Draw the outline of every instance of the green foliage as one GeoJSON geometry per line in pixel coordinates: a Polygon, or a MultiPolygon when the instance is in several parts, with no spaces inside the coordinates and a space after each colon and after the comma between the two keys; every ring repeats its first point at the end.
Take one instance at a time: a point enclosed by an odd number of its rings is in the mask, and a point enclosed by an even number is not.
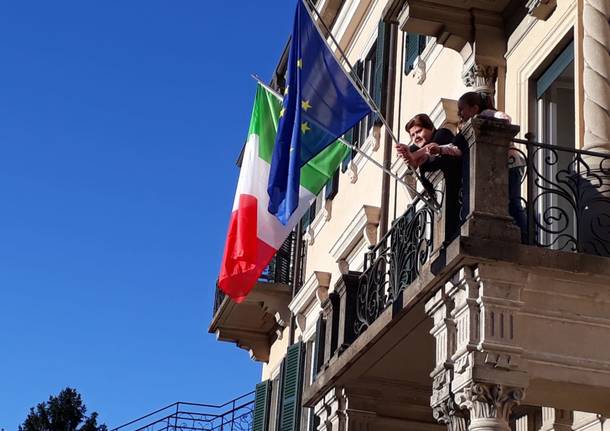
{"type": "Polygon", "coordinates": [[[79,393],[74,389],[68,387],[64,389],[56,396],[51,396],[47,402],[39,403],[35,408],[31,408],[29,413],[23,424],[19,426],[19,431],[107,431],[106,425],[97,425],[97,413],[93,412],[90,416],[86,416],[86,408],[79,393]]]}

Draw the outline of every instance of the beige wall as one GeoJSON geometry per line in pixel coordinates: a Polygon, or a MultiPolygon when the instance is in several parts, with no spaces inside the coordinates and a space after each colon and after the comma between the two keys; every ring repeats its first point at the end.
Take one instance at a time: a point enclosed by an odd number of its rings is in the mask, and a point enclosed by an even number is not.
{"type": "MultiPolygon", "coordinates": [[[[527,131],[535,131],[535,126],[532,122],[532,115],[530,101],[533,97],[530,90],[530,79],[534,78],[543,68],[547,66],[558,46],[569,37],[577,22],[577,3],[573,0],[558,0],[556,10],[547,21],[540,21],[528,16],[509,40],[509,48],[506,58],[507,63],[506,86],[506,112],[513,118],[513,122],[521,125],[521,138],[527,131]]],[[[582,74],[576,74],[576,115],[574,119],[576,132],[575,141],[578,148],[582,146],[582,119],[580,106],[582,105],[582,80],[578,77],[582,74]]],[[[575,44],[575,69],[578,70],[582,53],[578,44],[575,44]]]]}

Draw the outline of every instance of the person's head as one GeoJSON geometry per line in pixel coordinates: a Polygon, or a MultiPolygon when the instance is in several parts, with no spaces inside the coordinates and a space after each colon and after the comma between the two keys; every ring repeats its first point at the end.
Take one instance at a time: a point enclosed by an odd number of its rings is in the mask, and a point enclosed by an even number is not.
{"type": "Polygon", "coordinates": [[[428,115],[424,114],[417,114],[407,122],[405,129],[411,138],[412,142],[421,147],[427,143],[431,142],[435,129],[434,125],[428,115]]]}
{"type": "Polygon", "coordinates": [[[458,114],[462,123],[468,120],[474,116],[480,113],[485,109],[485,102],[479,93],[475,92],[467,92],[460,97],[458,101],[458,114]]]}

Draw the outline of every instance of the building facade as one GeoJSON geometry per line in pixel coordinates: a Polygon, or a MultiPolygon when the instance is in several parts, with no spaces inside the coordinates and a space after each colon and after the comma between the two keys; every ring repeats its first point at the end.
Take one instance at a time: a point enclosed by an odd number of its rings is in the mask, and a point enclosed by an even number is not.
{"type": "MultiPolygon", "coordinates": [[[[218,293],[210,329],[220,340],[234,342],[263,364],[261,382],[256,389],[255,430],[451,430],[602,430],[610,409],[610,1],[598,0],[319,0],[315,8],[353,67],[352,73],[372,95],[399,142],[409,143],[404,124],[416,113],[428,113],[436,126],[458,130],[457,98],[467,91],[486,92],[513,123],[476,117],[460,128],[468,143],[459,236],[446,237],[442,174],[432,178],[440,211],[428,206],[359,153],[354,153],[317,199],[244,303],[236,305],[218,293]],[[508,212],[509,148],[525,160],[520,172],[521,196],[527,216],[527,227],[521,233],[508,212]]],[[[392,135],[372,114],[345,136],[363,152],[422,190],[395,151],[392,135]]],[[[284,51],[270,85],[282,91],[287,55],[284,51]]]]}

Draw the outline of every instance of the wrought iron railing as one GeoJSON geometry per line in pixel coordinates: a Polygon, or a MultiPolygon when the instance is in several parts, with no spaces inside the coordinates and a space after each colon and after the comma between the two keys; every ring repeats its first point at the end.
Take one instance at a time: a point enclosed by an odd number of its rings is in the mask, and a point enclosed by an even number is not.
{"type": "Polygon", "coordinates": [[[246,394],[220,405],[204,404],[184,402],[176,402],[113,429],[110,431],[251,431],[252,427],[254,406],[254,391],[246,394]]]}
{"type": "MultiPolygon", "coordinates": [[[[592,254],[610,257],[610,155],[606,154],[551,145],[535,142],[531,133],[528,140],[514,139],[515,149],[509,161],[515,170],[522,166],[519,172],[520,189],[525,191],[520,198],[521,206],[517,211],[522,211],[524,221],[520,221],[523,243],[558,250],[592,254]]],[[[512,214],[517,220],[520,216],[515,213],[514,204],[512,214]]],[[[510,175],[515,176],[513,171],[510,175]]]]}
{"type": "MultiPolygon", "coordinates": [[[[292,283],[293,263],[293,251],[295,240],[295,232],[291,233],[278,250],[267,267],[264,270],[258,280],[259,282],[274,283],[281,283],[290,285],[292,283]]],[[[214,316],[227,296],[217,286],[215,293],[213,312],[214,316]]]]}
{"type": "Polygon", "coordinates": [[[369,327],[385,309],[400,297],[403,290],[418,277],[420,269],[428,260],[432,252],[433,242],[433,225],[434,217],[433,210],[422,204],[418,199],[410,207],[403,216],[395,220],[391,228],[383,238],[365,256],[364,272],[359,277],[357,296],[356,317],[354,324],[354,331],[357,336],[369,327]]]}

